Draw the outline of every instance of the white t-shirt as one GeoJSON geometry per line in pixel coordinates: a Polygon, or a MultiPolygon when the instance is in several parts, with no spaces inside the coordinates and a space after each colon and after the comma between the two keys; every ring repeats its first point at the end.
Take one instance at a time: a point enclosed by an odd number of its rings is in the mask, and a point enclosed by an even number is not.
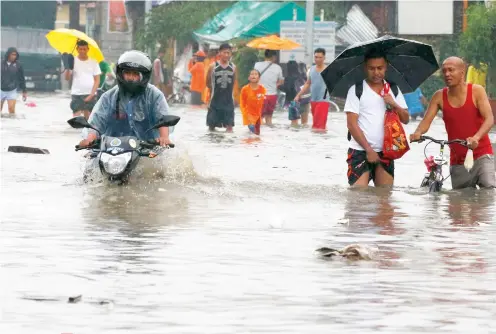
{"type": "Polygon", "coordinates": [[[277,95],[277,82],[284,79],[283,76],[282,69],[279,65],[274,63],[268,68],[267,68],[271,62],[269,61],[259,62],[255,63],[254,68],[260,72],[265,71],[262,75],[260,79],[260,84],[266,88],[266,95],[277,95]]]}
{"type": "MultiPolygon", "coordinates": [[[[358,124],[364,135],[374,151],[379,152],[383,150],[384,134],[384,122],[385,118],[386,104],[381,96],[372,89],[364,79],[363,86],[363,92],[359,101],[355,91],[355,84],[350,88],[347,95],[344,111],[358,114],[358,124]]],[[[394,94],[391,90],[390,93],[401,108],[407,109],[407,105],[403,95],[398,86],[398,95],[394,98],[394,94]]],[[[353,137],[352,137],[349,143],[350,148],[358,150],[364,150],[353,137]]]]}
{"type": "Polygon", "coordinates": [[[81,61],[78,57],[74,57],[74,68],[72,74],[72,80],[71,95],[88,95],[91,93],[94,83],[94,76],[98,76],[102,74],[98,63],[94,60],[89,58],[85,61],[81,61]]]}

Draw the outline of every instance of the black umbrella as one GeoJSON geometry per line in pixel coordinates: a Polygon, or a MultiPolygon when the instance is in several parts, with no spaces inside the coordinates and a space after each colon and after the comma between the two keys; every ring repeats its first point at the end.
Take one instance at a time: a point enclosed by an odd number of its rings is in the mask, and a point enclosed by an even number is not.
{"type": "Polygon", "coordinates": [[[330,95],[341,97],[346,97],[348,91],[351,86],[365,79],[365,73],[363,65],[364,57],[369,51],[374,50],[380,51],[386,55],[389,64],[386,74],[386,80],[397,84],[403,93],[409,93],[413,91],[429,77],[439,69],[439,66],[431,46],[420,42],[398,38],[386,35],[380,38],[362,43],[357,43],[352,45],[345,50],[331,63],[327,67],[321,74],[325,82],[330,95]]]}

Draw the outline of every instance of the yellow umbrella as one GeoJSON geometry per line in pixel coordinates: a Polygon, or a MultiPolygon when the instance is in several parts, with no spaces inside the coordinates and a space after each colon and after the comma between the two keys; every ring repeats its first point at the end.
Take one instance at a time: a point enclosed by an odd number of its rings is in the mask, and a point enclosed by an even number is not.
{"type": "Polygon", "coordinates": [[[95,59],[98,63],[104,60],[104,56],[97,43],[91,38],[82,32],[72,29],[60,28],[49,32],[46,37],[50,45],[60,53],[68,53],[77,56],[76,44],[78,40],[84,40],[89,44],[89,48],[88,57],[95,59]]]}
{"type": "Polygon", "coordinates": [[[259,49],[282,50],[291,50],[300,47],[301,45],[289,39],[279,37],[275,35],[270,35],[272,36],[267,36],[255,39],[248,43],[247,46],[253,48],[259,49]]]}

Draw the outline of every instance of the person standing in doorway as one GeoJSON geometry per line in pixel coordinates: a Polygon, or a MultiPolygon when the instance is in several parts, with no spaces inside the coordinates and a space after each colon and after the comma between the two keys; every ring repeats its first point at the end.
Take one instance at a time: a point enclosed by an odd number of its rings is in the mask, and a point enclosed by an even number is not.
{"type": "Polygon", "coordinates": [[[311,110],[313,121],[312,130],[316,132],[325,132],[330,103],[326,96],[326,85],[320,73],[325,69],[325,57],[326,53],[325,49],[317,48],[314,52],[314,59],[315,65],[310,68],[309,75],[307,81],[302,89],[295,98],[295,102],[299,102],[300,98],[310,89],[311,93],[311,110]]]}
{"type": "Polygon", "coordinates": [[[277,94],[278,86],[282,85],[284,81],[282,69],[277,63],[277,53],[273,50],[265,50],[265,61],[255,63],[254,68],[261,73],[260,84],[266,88],[266,92],[262,115],[266,125],[271,126],[272,124],[272,118],[277,102],[277,94]]]}
{"type": "Polygon", "coordinates": [[[96,96],[100,81],[101,71],[98,62],[88,57],[89,46],[87,42],[83,40],[79,40],[76,45],[78,54],[78,56],[74,58],[74,64],[73,69],[65,69],[65,78],[68,82],[72,77],[71,98],[71,102],[70,106],[73,112],[73,117],[83,115],[87,120],[96,102],[96,96]]]}
{"type": "Polygon", "coordinates": [[[219,60],[212,64],[209,69],[207,76],[206,84],[211,92],[206,121],[210,131],[215,131],[215,127],[222,127],[226,128],[226,132],[232,133],[234,124],[234,104],[233,91],[235,79],[235,65],[230,61],[232,54],[232,47],[226,43],[219,46],[219,60]]]}
{"type": "Polygon", "coordinates": [[[4,101],[7,100],[9,115],[14,115],[17,97],[17,89],[21,89],[22,91],[23,100],[26,100],[27,96],[24,73],[21,63],[19,61],[19,55],[16,48],[10,47],[5,54],[5,58],[2,62],[1,75],[1,105],[0,114],[3,109],[4,101]]]}

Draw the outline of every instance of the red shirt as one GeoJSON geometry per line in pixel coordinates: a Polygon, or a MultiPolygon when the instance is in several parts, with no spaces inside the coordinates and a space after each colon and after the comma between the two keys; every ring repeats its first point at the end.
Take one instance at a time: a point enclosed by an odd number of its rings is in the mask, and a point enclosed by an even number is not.
{"type": "MultiPolygon", "coordinates": [[[[443,118],[448,136],[448,140],[460,139],[464,140],[475,135],[483,123],[484,119],[473,101],[473,84],[467,84],[467,95],[464,105],[456,108],[450,105],[448,98],[448,88],[443,88],[443,118]]],[[[464,146],[457,144],[450,145],[451,150],[450,165],[460,165],[464,164],[465,157],[468,149],[464,146]]],[[[492,146],[487,134],[480,139],[478,147],[473,152],[474,161],[475,160],[486,154],[493,154],[492,146]]]]}

